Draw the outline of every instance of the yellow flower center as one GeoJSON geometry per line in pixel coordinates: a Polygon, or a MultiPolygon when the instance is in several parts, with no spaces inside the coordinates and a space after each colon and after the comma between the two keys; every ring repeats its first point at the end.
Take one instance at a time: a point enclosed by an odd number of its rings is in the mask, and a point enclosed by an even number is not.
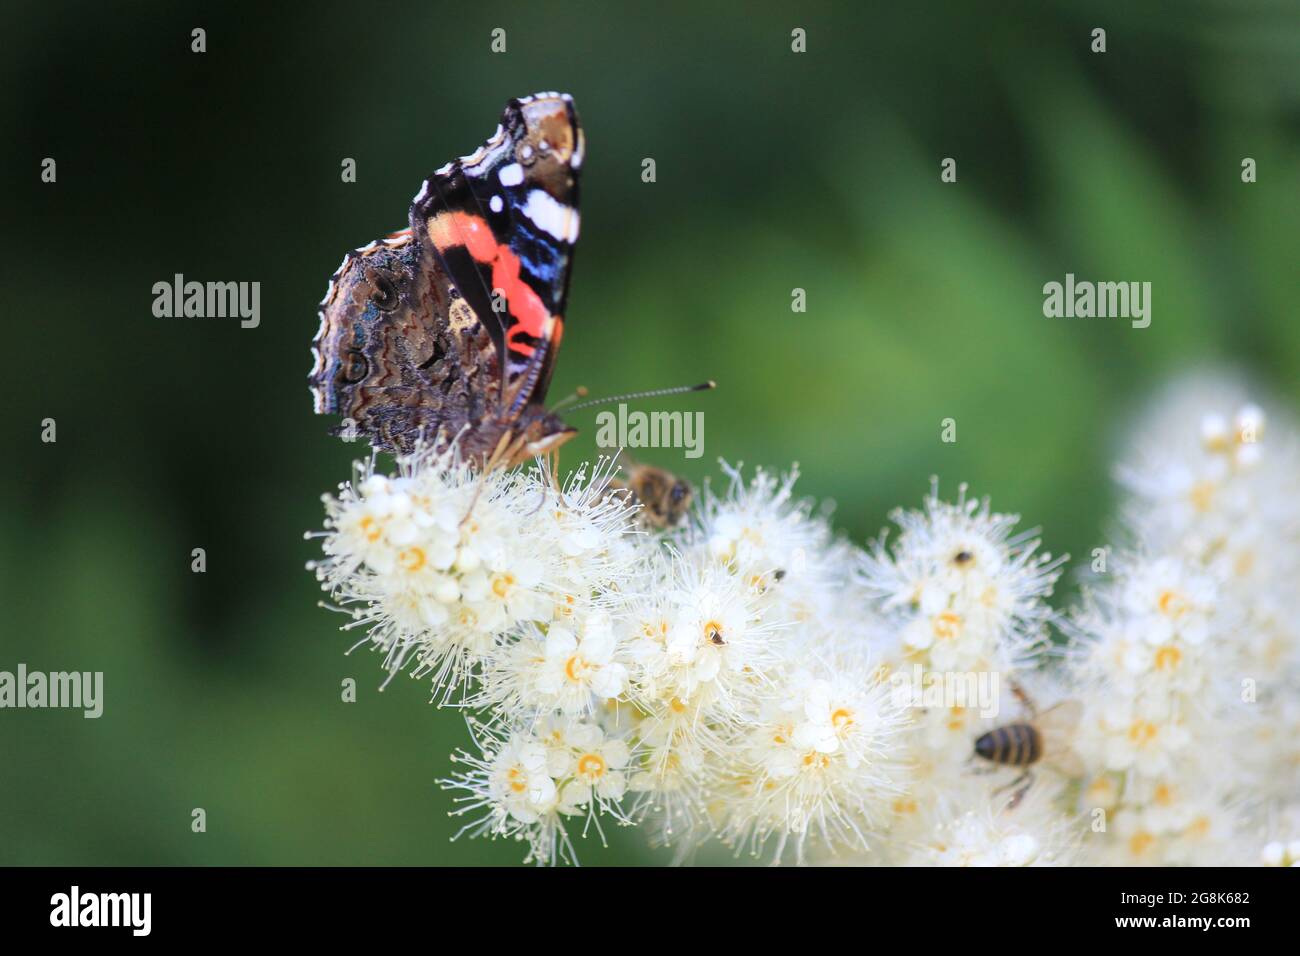
{"type": "Polygon", "coordinates": [[[831,717],[832,725],[838,730],[843,730],[853,724],[853,715],[852,711],[846,708],[838,708],[832,712],[831,717]]]}
{"type": "Polygon", "coordinates": [[[1205,480],[1194,483],[1189,492],[1189,497],[1193,507],[1197,512],[1204,513],[1208,512],[1212,507],[1215,488],[1214,483],[1205,480]]]}
{"type": "Polygon", "coordinates": [[[953,706],[949,717],[947,721],[947,728],[952,731],[960,731],[965,727],[966,723],[964,708],[957,706],[953,706]]]}
{"type": "Polygon", "coordinates": [[[510,590],[515,583],[515,579],[512,574],[505,573],[494,575],[492,579],[492,591],[498,597],[503,599],[506,598],[510,590]]]}
{"type": "Polygon", "coordinates": [[[577,768],[578,775],[589,780],[599,779],[604,773],[606,769],[606,762],[599,754],[588,753],[579,758],[577,768]]]}
{"type": "Polygon", "coordinates": [[[935,638],[944,639],[955,638],[960,632],[962,620],[961,616],[953,612],[945,611],[935,616],[932,623],[935,638]]]}
{"type": "Polygon", "coordinates": [[[1177,618],[1188,611],[1189,606],[1184,597],[1176,590],[1168,589],[1161,592],[1158,598],[1157,603],[1160,612],[1168,616],[1177,618]]]}
{"type": "Polygon", "coordinates": [[[1176,646],[1169,645],[1160,648],[1155,655],[1155,666],[1157,670],[1171,670],[1177,667],[1181,661],[1182,653],[1176,646]]]}
{"type": "Polygon", "coordinates": [[[404,550],[399,554],[398,559],[399,563],[409,572],[415,572],[421,569],[426,562],[426,552],[420,547],[413,546],[404,550]]]}
{"type": "Polygon", "coordinates": [[[1136,720],[1131,725],[1128,732],[1129,739],[1140,746],[1150,743],[1158,734],[1158,728],[1153,722],[1142,720],[1136,720]]]}
{"type": "Polygon", "coordinates": [[[706,640],[715,646],[722,646],[726,644],[723,634],[723,629],[720,623],[711,620],[704,625],[704,635],[706,640]]]}
{"type": "Polygon", "coordinates": [[[574,682],[581,682],[584,678],[586,672],[588,668],[587,662],[579,655],[573,655],[566,661],[564,670],[568,679],[574,682]]]}
{"type": "Polygon", "coordinates": [[[1145,832],[1140,832],[1133,835],[1129,841],[1129,848],[1131,853],[1135,856],[1140,856],[1144,854],[1155,841],[1155,837],[1149,833],[1145,832]]]}
{"type": "Polygon", "coordinates": [[[515,793],[524,793],[527,787],[524,773],[517,768],[512,767],[507,771],[508,784],[509,788],[515,793]]]}
{"type": "Polygon", "coordinates": [[[1095,779],[1087,788],[1087,793],[1090,799],[1097,802],[1108,802],[1114,795],[1114,785],[1109,778],[1103,776],[1095,779]]]}
{"type": "Polygon", "coordinates": [[[364,536],[369,541],[374,542],[378,540],[382,533],[382,526],[371,516],[364,516],[360,522],[360,527],[364,536]]]}

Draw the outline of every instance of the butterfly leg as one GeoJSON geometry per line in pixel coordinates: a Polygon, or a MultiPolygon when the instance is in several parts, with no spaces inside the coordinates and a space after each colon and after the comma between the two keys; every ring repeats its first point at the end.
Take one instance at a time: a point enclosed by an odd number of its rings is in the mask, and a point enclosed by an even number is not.
{"type": "Polygon", "coordinates": [[[484,461],[483,466],[475,482],[474,492],[467,510],[458,526],[463,528],[470,518],[491,473],[498,463],[500,446],[497,451],[484,461]]]}

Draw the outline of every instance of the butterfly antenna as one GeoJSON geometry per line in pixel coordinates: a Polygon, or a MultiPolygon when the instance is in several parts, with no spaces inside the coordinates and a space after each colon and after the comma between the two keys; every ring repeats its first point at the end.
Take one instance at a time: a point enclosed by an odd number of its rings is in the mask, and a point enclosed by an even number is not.
{"type": "Polygon", "coordinates": [[[585,386],[578,386],[576,390],[564,398],[555,403],[551,407],[551,411],[558,411],[562,409],[578,399],[587,397],[588,391],[585,386]]]}
{"type": "Polygon", "coordinates": [[[571,406],[571,411],[607,403],[657,397],[710,390],[716,387],[716,381],[711,380],[690,386],[682,386],[623,394],[584,402],[571,406]]]}

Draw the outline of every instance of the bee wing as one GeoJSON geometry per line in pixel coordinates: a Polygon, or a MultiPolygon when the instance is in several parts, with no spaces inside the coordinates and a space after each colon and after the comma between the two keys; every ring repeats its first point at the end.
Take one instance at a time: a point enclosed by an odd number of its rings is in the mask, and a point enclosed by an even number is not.
{"type": "Polygon", "coordinates": [[[1072,746],[1072,740],[1082,717],[1083,707],[1079,700],[1069,699],[1060,702],[1040,714],[1034,722],[1044,742],[1044,762],[1050,763],[1067,776],[1081,776],[1084,770],[1082,763],[1072,746]]]}

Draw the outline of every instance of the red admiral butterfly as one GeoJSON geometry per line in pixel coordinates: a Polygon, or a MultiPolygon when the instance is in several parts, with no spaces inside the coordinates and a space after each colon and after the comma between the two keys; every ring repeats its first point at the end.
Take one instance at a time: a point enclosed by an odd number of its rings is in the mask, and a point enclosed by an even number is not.
{"type": "Polygon", "coordinates": [[[378,449],[407,454],[423,439],[442,449],[455,439],[465,457],[489,467],[514,465],[556,449],[576,432],[543,406],[562,335],[570,266],[579,226],[577,181],[584,154],[584,138],[569,95],[542,93],[508,102],[496,133],[474,153],[447,164],[426,180],[409,208],[409,227],[347,254],[331,280],[319,313],[320,328],[313,342],[314,366],[310,378],[316,412],[346,417],[332,434],[360,434],[378,449]]]}

